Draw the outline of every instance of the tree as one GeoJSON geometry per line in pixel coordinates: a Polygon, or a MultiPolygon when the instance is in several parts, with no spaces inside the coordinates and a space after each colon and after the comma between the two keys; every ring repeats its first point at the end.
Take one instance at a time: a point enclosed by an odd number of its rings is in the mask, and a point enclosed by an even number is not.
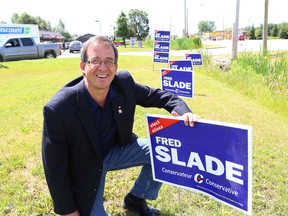
{"type": "Polygon", "coordinates": [[[19,17],[20,16],[16,13],[13,13],[11,18],[11,22],[15,24],[16,22],[17,24],[17,21],[19,17]]]}
{"type": "Polygon", "coordinates": [[[36,22],[39,28],[39,29],[44,30],[52,31],[50,30],[52,30],[50,22],[48,22],[42,19],[41,17],[37,16],[36,15],[35,20],[36,22]]]}
{"type": "Polygon", "coordinates": [[[73,39],[72,35],[68,32],[66,31],[66,27],[64,23],[60,18],[59,21],[56,27],[53,28],[53,31],[60,33],[65,39],[65,41],[72,41],[73,39]]]}
{"type": "Polygon", "coordinates": [[[130,28],[131,32],[131,36],[135,36],[137,39],[138,40],[142,40],[146,38],[149,34],[149,30],[150,30],[149,26],[149,22],[148,15],[145,11],[143,11],[136,9],[132,9],[129,13],[129,19],[128,24],[130,28]]]}
{"type": "Polygon", "coordinates": [[[201,36],[203,34],[201,33],[208,32],[212,32],[216,30],[215,22],[213,21],[205,21],[201,20],[198,24],[198,32],[201,36]]]}
{"type": "Polygon", "coordinates": [[[255,30],[255,35],[256,39],[259,39],[257,40],[261,39],[259,40],[263,39],[263,25],[259,25],[261,26],[255,30]]]}
{"type": "Polygon", "coordinates": [[[116,37],[120,37],[129,38],[130,36],[130,31],[128,25],[128,19],[126,15],[122,10],[118,18],[117,19],[116,23],[117,25],[116,29],[115,34],[116,37]]]}
{"type": "Polygon", "coordinates": [[[38,16],[34,17],[30,15],[29,14],[24,12],[20,16],[16,13],[12,14],[11,21],[12,23],[17,24],[37,24],[40,30],[46,30],[51,31],[51,27],[50,22],[47,22],[40,17],[38,16]]]}
{"type": "Polygon", "coordinates": [[[274,24],[271,31],[271,36],[274,37],[278,37],[279,33],[279,30],[277,24],[274,24]]]}
{"type": "Polygon", "coordinates": [[[255,32],[255,28],[253,24],[252,26],[248,33],[248,38],[251,40],[255,40],[256,39],[255,32]]]}
{"type": "Polygon", "coordinates": [[[288,37],[288,25],[285,23],[283,23],[280,30],[279,35],[280,38],[283,39],[287,39],[288,37]]]}
{"type": "Polygon", "coordinates": [[[57,26],[53,28],[53,31],[61,33],[61,34],[65,32],[66,30],[66,29],[65,25],[61,19],[60,18],[57,26]]]}
{"type": "MultiPolygon", "coordinates": [[[[15,19],[15,23],[20,24],[37,24],[37,23],[34,17],[25,12],[23,13],[19,16],[18,17],[16,21],[15,19]]],[[[12,17],[13,19],[13,14],[12,17]]],[[[16,15],[15,17],[17,17],[16,15]]]]}

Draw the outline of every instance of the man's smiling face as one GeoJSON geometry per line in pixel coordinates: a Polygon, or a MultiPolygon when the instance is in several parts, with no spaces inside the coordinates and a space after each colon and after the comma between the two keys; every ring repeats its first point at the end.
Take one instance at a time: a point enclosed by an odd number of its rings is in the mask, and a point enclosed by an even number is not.
{"type": "Polygon", "coordinates": [[[95,43],[88,47],[87,52],[87,56],[88,62],[81,62],[80,65],[81,68],[85,77],[85,83],[89,91],[103,90],[108,92],[110,85],[114,78],[118,67],[117,63],[115,63],[115,55],[112,47],[108,44],[103,42],[101,43],[95,43]]]}

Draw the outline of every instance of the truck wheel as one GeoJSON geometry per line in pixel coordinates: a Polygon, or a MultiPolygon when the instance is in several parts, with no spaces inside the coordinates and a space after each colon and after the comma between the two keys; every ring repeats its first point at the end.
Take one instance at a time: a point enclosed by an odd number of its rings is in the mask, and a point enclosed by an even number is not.
{"type": "Polygon", "coordinates": [[[48,52],[46,53],[45,54],[45,58],[56,58],[55,54],[51,53],[53,52],[48,52]]]}

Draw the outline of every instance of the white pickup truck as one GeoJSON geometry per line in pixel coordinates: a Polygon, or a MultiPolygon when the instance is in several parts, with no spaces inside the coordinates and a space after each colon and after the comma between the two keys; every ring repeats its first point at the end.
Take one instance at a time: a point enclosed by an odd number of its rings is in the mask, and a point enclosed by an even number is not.
{"type": "Polygon", "coordinates": [[[7,61],[21,60],[28,59],[50,58],[55,58],[60,55],[61,55],[61,51],[59,46],[56,44],[51,43],[49,44],[36,44],[33,38],[31,37],[15,37],[11,38],[8,38],[4,40],[0,40],[0,62],[7,61]]]}

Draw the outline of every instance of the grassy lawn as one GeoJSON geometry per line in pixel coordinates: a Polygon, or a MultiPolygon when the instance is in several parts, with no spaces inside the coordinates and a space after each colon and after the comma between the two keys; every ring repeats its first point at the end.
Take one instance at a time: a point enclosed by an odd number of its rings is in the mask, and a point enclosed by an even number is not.
{"type": "MultiPolygon", "coordinates": [[[[52,203],[45,180],[42,167],[41,155],[42,109],[45,103],[66,83],[76,77],[81,75],[78,57],[69,59],[45,59],[29,61],[5,62],[0,64],[0,182],[0,215],[54,215],[52,203]]],[[[247,93],[248,89],[243,89],[212,73],[213,69],[220,73],[217,69],[206,66],[195,68],[195,99],[184,99],[194,112],[204,119],[251,125],[253,130],[253,215],[288,215],[288,195],[287,191],[288,177],[288,120],[286,116],[274,111],[267,105],[270,95],[255,97],[259,92],[254,92],[253,96],[247,93]]],[[[150,203],[161,210],[165,216],[179,215],[243,215],[243,214],[202,195],[192,193],[167,185],[163,185],[158,199],[150,203]]],[[[124,215],[132,216],[133,214],[124,212],[120,204],[123,198],[132,186],[141,168],[137,167],[131,169],[109,173],[104,197],[106,210],[111,214],[119,216],[124,215]]],[[[158,68],[166,66],[155,66],[157,70],[153,70],[152,57],[119,56],[119,69],[126,69],[130,71],[136,81],[154,87],[160,87],[160,76],[158,68]]],[[[133,131],[141,137],[147,137],[144,115],[145,113],[170,114],[165,111],[157,109],[147,109],[138,107],[133,131]]]]}

